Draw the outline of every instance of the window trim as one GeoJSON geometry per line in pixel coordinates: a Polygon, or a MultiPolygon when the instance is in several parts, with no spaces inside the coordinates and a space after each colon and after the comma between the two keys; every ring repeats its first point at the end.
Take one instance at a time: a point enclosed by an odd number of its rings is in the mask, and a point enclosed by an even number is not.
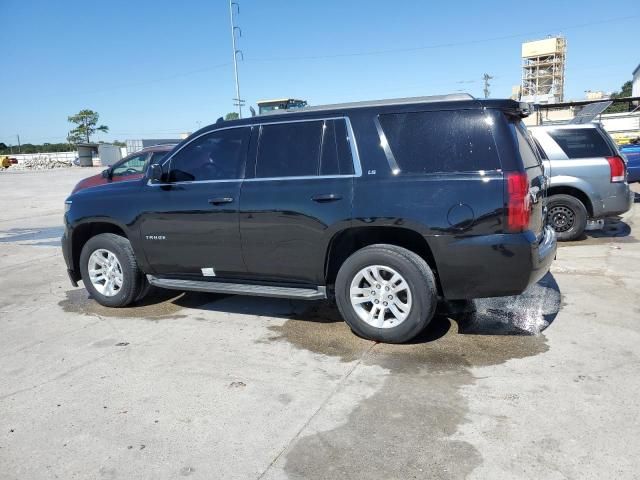
{"type": "Polygon", "coordinates": [[[379,120],[380,114],[379,114],[374,117],[374,123],[380,140],[380,144],[383,149],[391,170],[392,175],[398,175],[401,171],[393,153],[390,147],[388,140],[379,120]]]}
{"type": "MultiPolygon", "coordinates": [[[[333,116],[329,117],[318,117],[276,121],[267,121],[242,125],[223,127],[204,132],[190,140],[175,151],[160,165],[163,167],[169,162],[184,148],[203,136],[225,130],[244,128],[250,128],[259,127],[259,135],[263,125],[269,125],[320,121],[324,122],[330,120],[345,120],[348,138],[354,170],[354,174],[333,175],[297,176],[276,177],[246,178],[219,180],[184,181],[169,183],[151,183],[150,179],[147,180],[147,186],[161,187],[166,186],[188,184],[215,183],[246,182],[284,180],[297,180],[331,178],[353,178],[362,176],[362,168],[357,143],[349,117],[345,116],[333,116]]],[[[246,177],[246,164],[244,176],[246,177]]],[[[257,162],[257,150],[255,159],[257,162]]],[[[254,167],[258,164],[254,161],[254,167]]],[[[247,164],[249,160],[247,157],[247,164]]]]}

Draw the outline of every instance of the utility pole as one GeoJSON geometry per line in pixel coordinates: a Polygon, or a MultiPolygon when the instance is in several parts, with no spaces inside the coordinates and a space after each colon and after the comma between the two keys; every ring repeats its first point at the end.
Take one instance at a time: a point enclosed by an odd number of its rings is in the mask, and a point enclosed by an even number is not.
{"type": "Polygon", "coordinates": [[[230,0],[229,3],[232,40],[233,56],[234,70],[235,82],[236,98],[234,98],[234,105],[238,107],[239,118],[242,118],[242,107],[244,103],[240,96],[239,78],[238,74],[237,55],[240,54],[243,60],[243,54],[241,50],[237,49],[236,44],[236,30],[241,37],[241,28],[235,25],[234,7],[235,5],[236,15],[238,15],[240,11],[238,2],[230,0]]]}
{"type": "Polygon", "coordinates": [[[495,77],[490,76],[487,72],[483,75],[484,85],[484,90],[483,88],[484,94],[484,98],[488,98],[490,94],[490,85],[489,80],[493,79],[495,77]]]}
{"type": "Polygon", "coordinates": [[[21,146],[19,134],[16,134],[18,145],[18,153],[21,153],[21,146]]]}

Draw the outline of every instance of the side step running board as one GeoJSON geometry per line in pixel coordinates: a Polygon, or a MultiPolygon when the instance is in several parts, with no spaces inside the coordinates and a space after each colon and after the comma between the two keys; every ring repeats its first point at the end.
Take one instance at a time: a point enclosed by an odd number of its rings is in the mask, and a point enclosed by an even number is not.
{"type": "Polygon", "coordinates": [[[291,298],[309,300],[327,299],[326,287],[320,286],[315,289],[309,288],[298,288],[232,283],[190,280],[160,278],[152,275],[146,275],[150,284],[162,288],[175,290],[194,291],[231,294],[285,298],[291,298]]]}

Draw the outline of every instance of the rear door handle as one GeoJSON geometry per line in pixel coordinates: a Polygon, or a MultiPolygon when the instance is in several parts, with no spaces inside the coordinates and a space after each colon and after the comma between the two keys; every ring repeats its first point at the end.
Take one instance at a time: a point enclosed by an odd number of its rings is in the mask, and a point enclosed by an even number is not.
{"type": "Polygon", "coordinates": [[[313,201],[320,203],[326,203],[334,201],[337,201],[342,199],[341,195],[330,193],[332,194],[321,194],[311,197],[313,201]]]}
{"type": "Polygon", "coordinates": [[[215,205],[219,205],[229,203],[231,203],[235,200],[231,197],[216,197],[218,198],[213,198],[208,201],[210,204],[215,205]]]}

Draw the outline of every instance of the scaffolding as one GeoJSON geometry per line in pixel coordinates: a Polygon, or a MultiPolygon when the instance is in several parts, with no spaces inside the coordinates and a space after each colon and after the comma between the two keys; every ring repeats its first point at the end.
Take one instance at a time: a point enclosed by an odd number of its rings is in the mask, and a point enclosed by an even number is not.
{"type": "Polygon", "coordinates": [[[558,36],[535,41],[522,43],[522,70],[521,101],[537,103],[559,103],[564,101],[564,84],[566,49],[566,40],[562,37],[558,36]]]}

